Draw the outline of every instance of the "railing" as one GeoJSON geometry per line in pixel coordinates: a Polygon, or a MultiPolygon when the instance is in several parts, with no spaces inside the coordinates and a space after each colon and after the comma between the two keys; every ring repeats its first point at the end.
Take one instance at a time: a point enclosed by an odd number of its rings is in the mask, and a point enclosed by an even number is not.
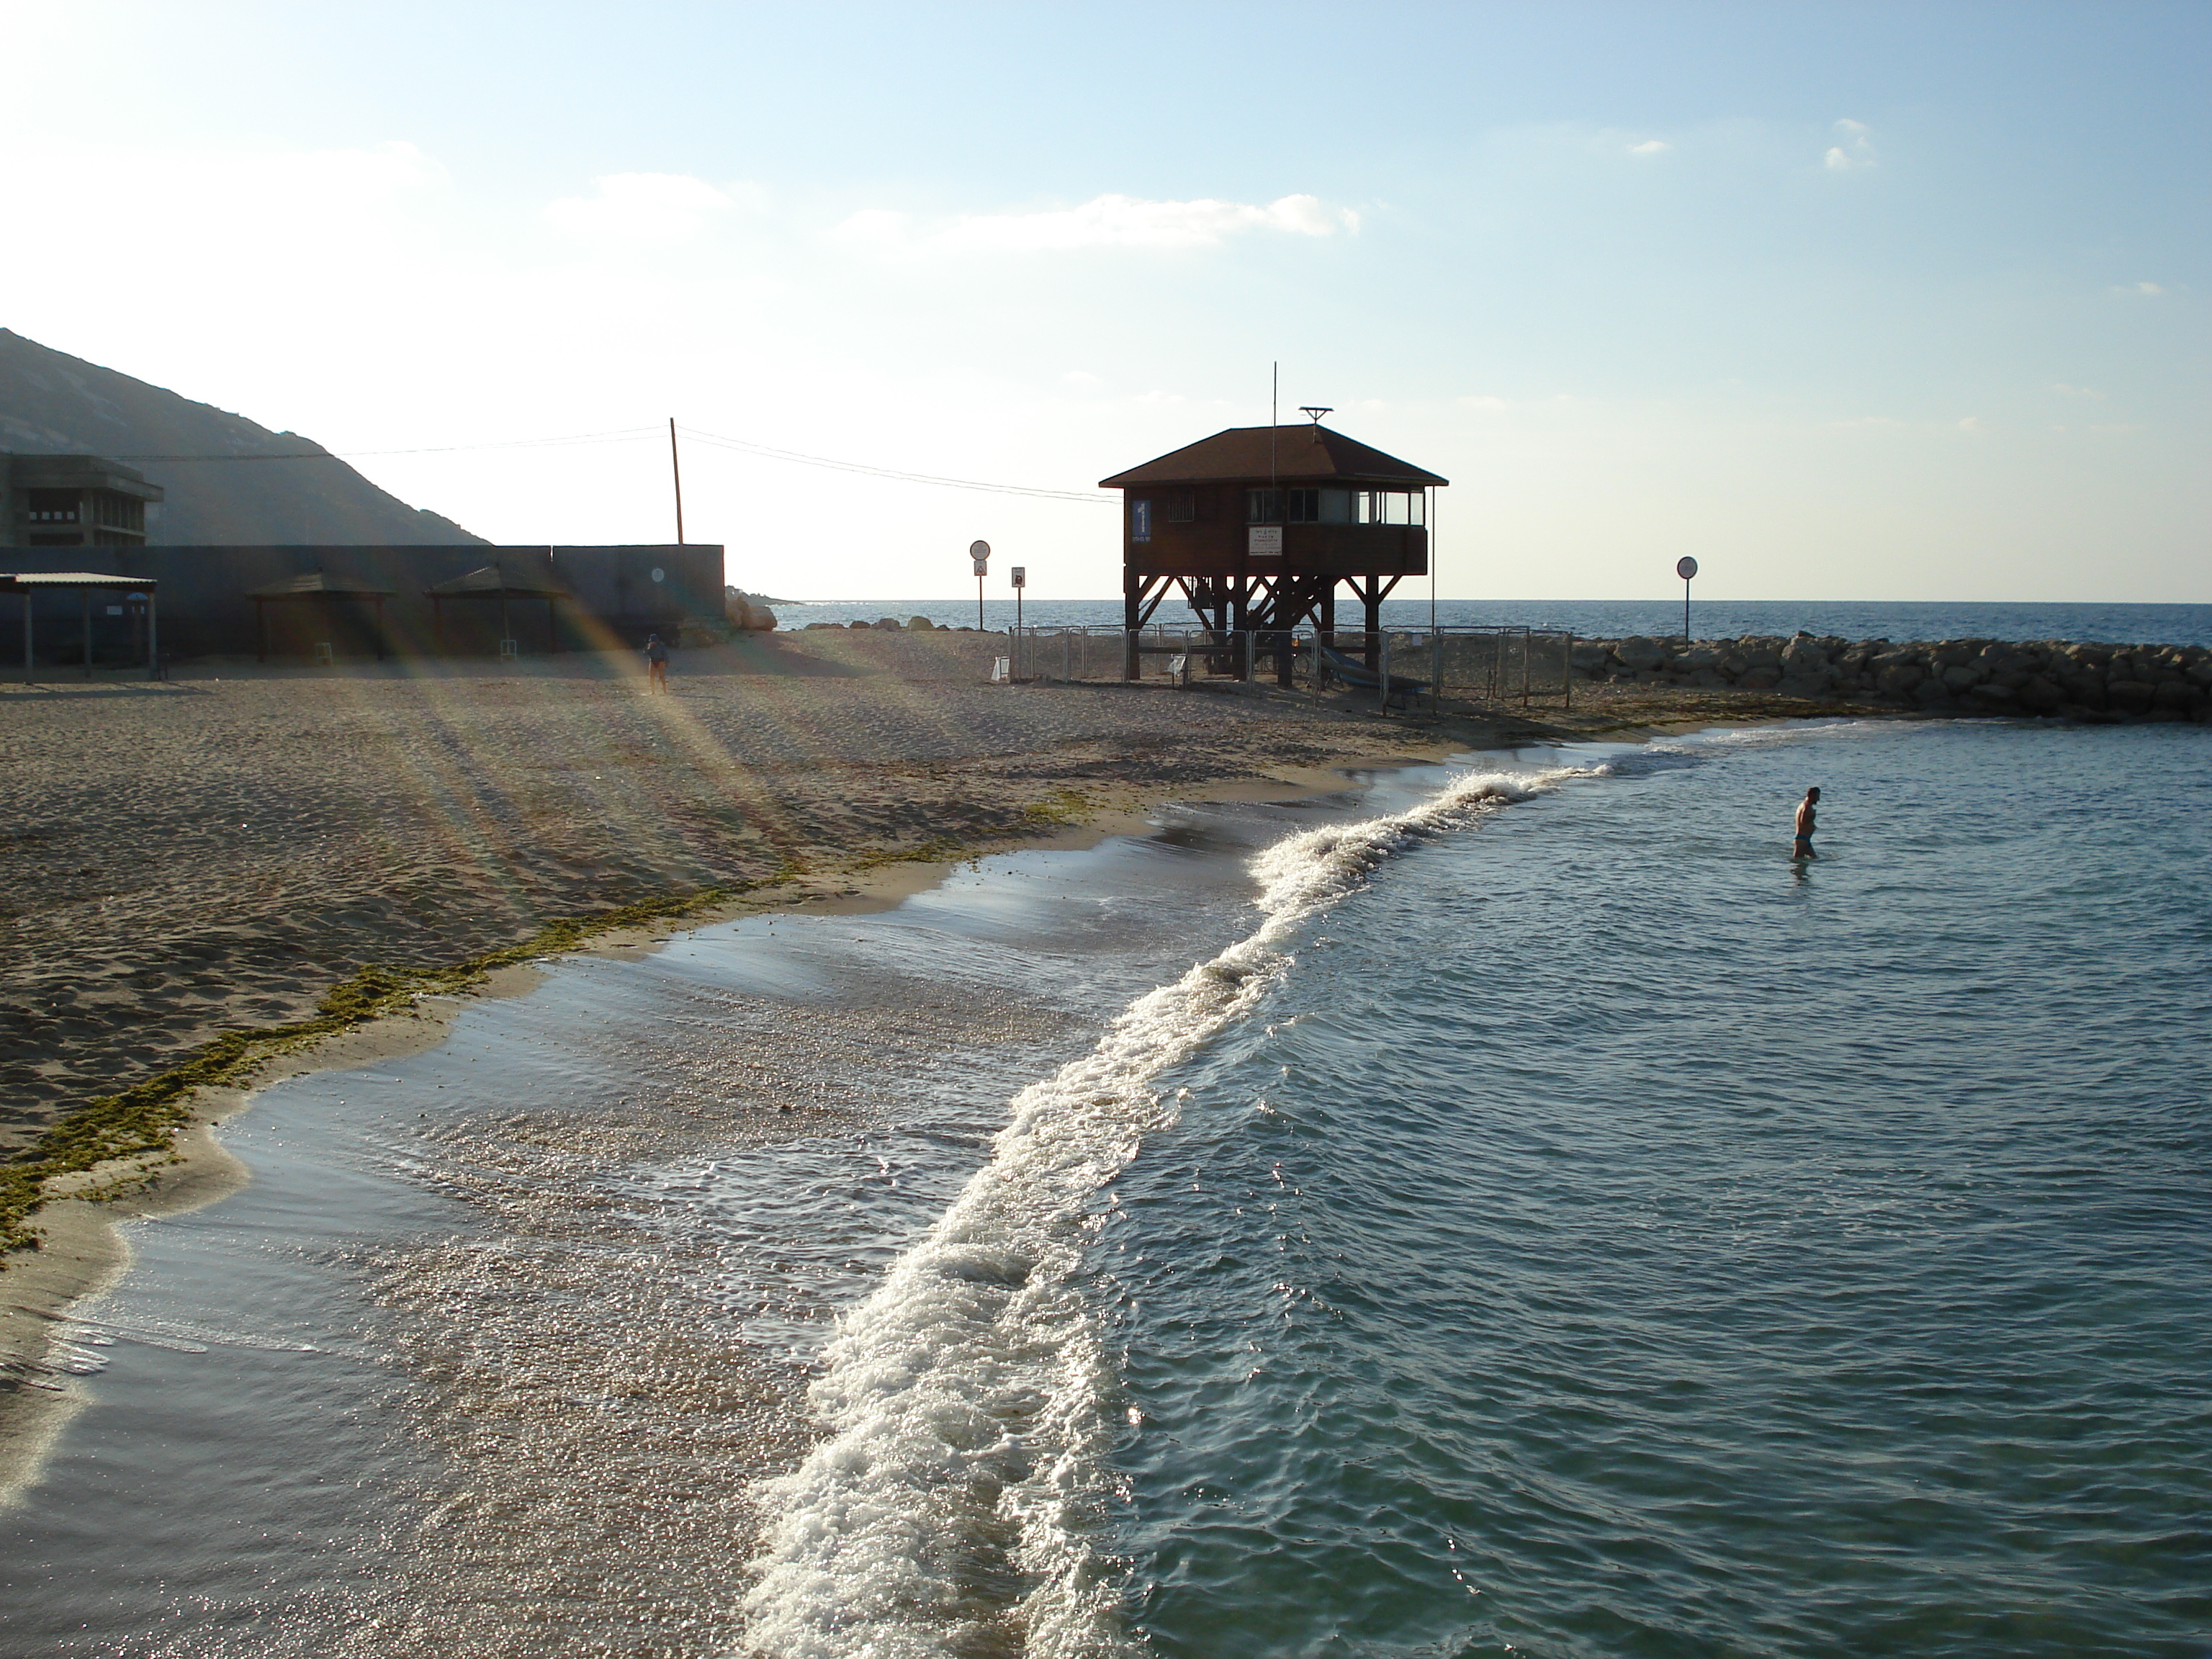
{"type": "Polygon", "coordinates": [[[1158,624],[1132,630],[1104,626],[1024,626],[1009,642],[1011,678],[1030,683],[1170,682],[1182,686],[1207,681],[1272,682],[1280,685],[1377,697],[1386,709],[1394,702],[1440,708],[1449,703],[1533,705],[1539,698],[1571,707],[1572,632],[1534,628],[1461,625],[1367,633],[1343,629],[1229,631],[1158,624]]]}

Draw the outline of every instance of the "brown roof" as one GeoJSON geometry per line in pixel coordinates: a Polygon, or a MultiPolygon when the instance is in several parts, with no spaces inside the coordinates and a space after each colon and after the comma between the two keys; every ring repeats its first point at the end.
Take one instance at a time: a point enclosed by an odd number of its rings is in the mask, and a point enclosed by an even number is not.
{"type": "Polygon", "coordinates": [[[1264,479],[1273,475],[1287,483],[1328,480],[1412,485],[1446,485],[1449,480],[1315,423],[1263,428],[1231,428],[1101,481],[1100,488],[1122,488],[1146,484],[1264,479]]]}
{"type": "Polygon", "coordinates": [[[526,570],[512,569],[495,562],[432,586],[424,592],[439,596],[481,595],[559,599],[570,598],[568,591],[526,570]]]}
{"type": "Polygon", "coordinates": [[[374,598],[391,597],[392,592],[345,579],[331,577],[319,570],[248,590],[249,597],[264,599],[324,597],[342,598],[374,598]]]}

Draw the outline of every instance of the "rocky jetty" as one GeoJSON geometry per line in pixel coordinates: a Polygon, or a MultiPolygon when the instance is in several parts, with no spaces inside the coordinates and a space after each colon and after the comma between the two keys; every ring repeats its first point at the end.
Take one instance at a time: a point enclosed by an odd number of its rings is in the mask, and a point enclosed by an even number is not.
{"type": "Polygon", "coordinates": [[[2124,645],[1965,639],[1899,643],[1884,640],[1856,641],[1801,634],[1701,641],[1647,637],[1579,641],[1572,647],[1572,673],[1577,681],[1768,691],[1784,696],[1894,703],[1937,713],[2048,716],[2087,720],[2185,720],[2212,724],[2212,650],[2202,646],[2124,645]]]}

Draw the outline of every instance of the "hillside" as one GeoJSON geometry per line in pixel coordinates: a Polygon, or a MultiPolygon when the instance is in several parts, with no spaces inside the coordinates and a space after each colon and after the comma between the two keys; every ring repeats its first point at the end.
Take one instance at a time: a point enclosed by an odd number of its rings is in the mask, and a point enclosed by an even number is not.
{"type": "Polygon", "coordinates": [[[252,457],[324,453],[320,446],[292,432],[275,433],[241,417],[46,347],[0,327],[0,450],[41,453],[91,453],[125,461],[167,491],[167,501],[149,517],[149,541],[165,544],[458,544],[484,541],[436,514],[414,508],[372,483],[343,460],[155,460],[140,457],[252,457]]]}

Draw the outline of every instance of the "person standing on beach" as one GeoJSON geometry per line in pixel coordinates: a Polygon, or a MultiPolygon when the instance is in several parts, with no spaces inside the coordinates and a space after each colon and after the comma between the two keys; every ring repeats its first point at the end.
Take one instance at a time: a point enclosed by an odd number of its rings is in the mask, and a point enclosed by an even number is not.
{"type": "Polygon", "coordinates": [[[1820,789],[1809,787],[1796,810],[1795,819],[1795,839],[1792,857],[1797,860],[1807,860],[1817,857],[1812,843],[1817,820],[1816,807],[1820,797],[1820,789]]]}
{"type": "Polygon", "coordinates": [[[643,650],[648,666],[648,689],[665,691],[667,687],[667,668],[670,654],[668,647],[660,639],[657,633],[650,634],[643,650]]]}

